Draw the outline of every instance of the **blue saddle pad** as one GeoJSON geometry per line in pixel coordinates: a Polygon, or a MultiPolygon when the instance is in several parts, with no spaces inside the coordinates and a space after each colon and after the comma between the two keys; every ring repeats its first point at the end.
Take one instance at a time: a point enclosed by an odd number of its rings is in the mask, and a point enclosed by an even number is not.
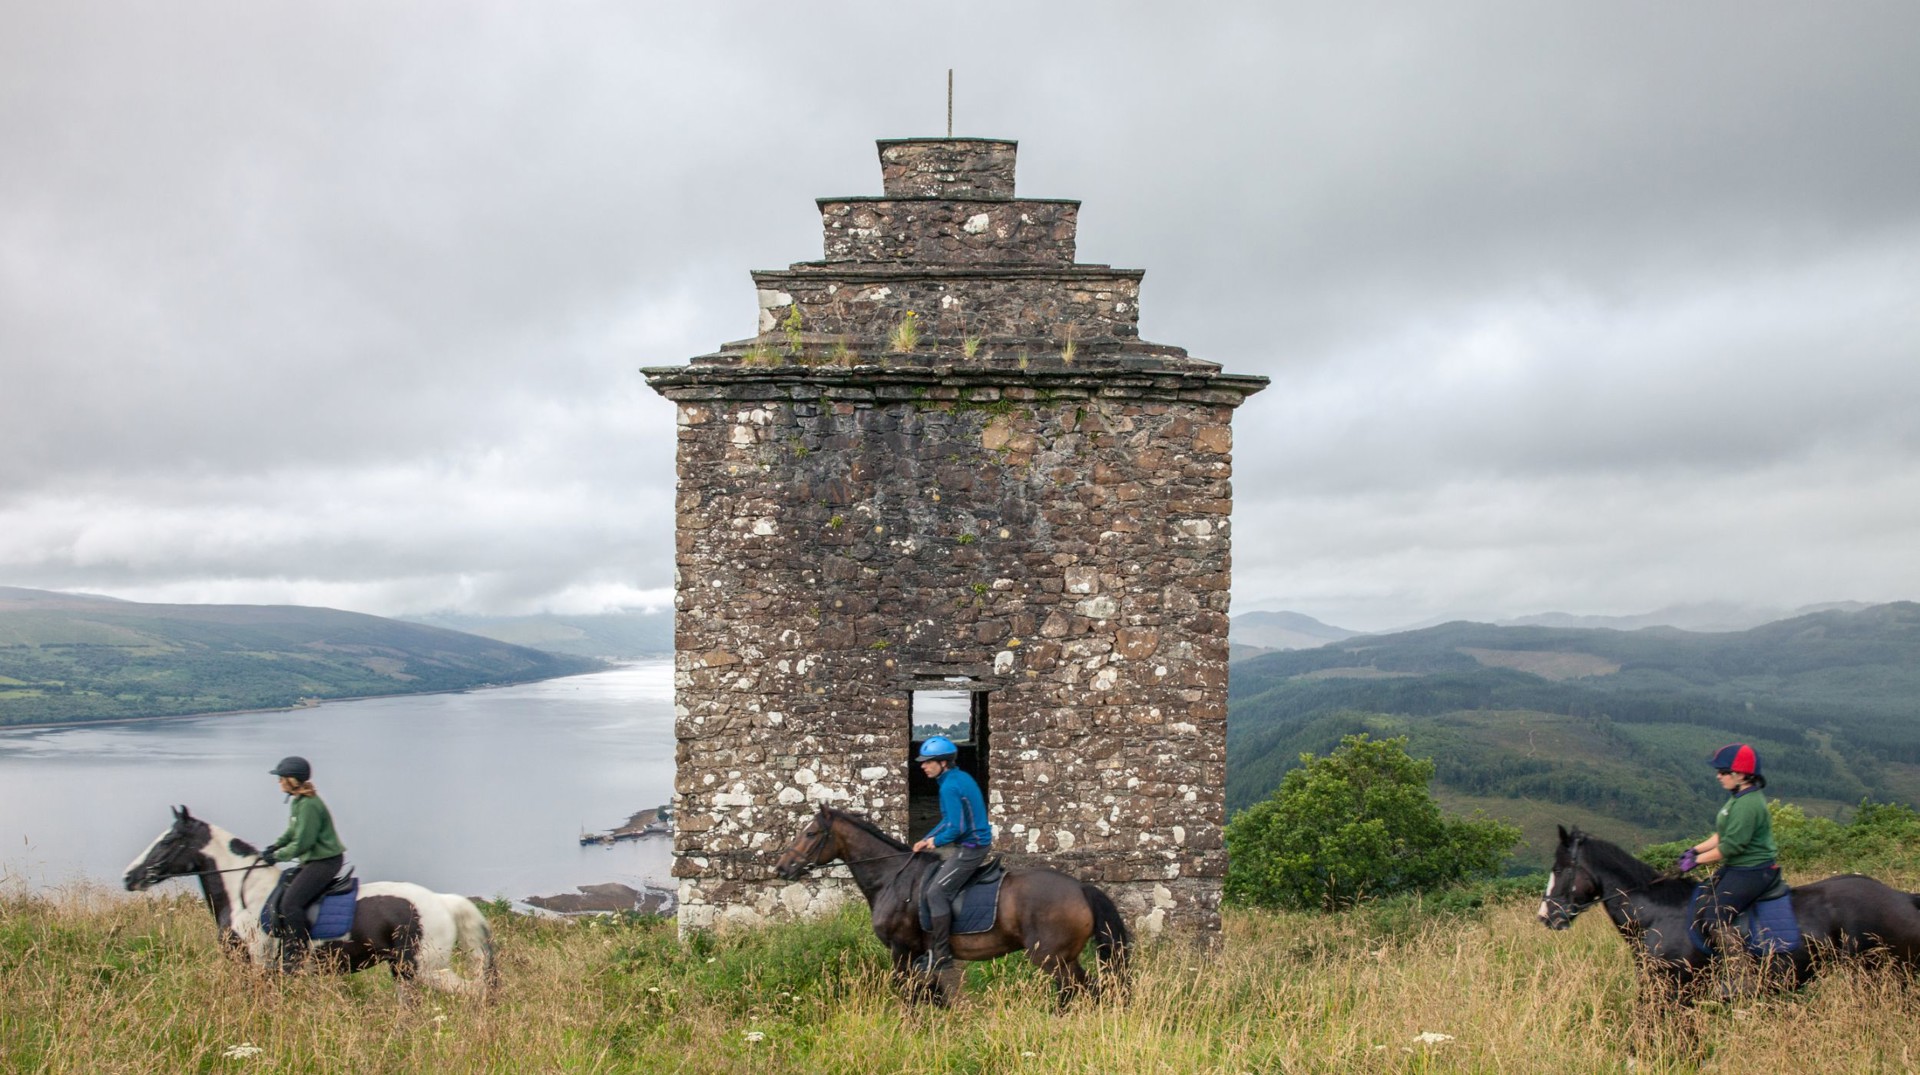
{"type": "MultiPolygon", "coordinates": [[[[997,917],[997,896],[1000,885],[1006,875],[1004,869],[996,868],[987,871],[985,879],[971,882],[958,893],[952,903],[952,935],[983,932],[993,930],[997,917]]],[[[923,902],[918,909],[923,930],[930,927],[929,914],[923,902]]]]}
{"type": "MultiPolygon", "coordinates": [[[[359,883],[359,878],[350,878],[342,891],[330,893],[308,909],[310,938],[317,941],[345,937],[352,929],[359,883]]],[[[262,929],[270,929],[268,911],[263,906],[260,921],[262,929]]]]}
{"type": "MultiPolygon", "coordinates": [[[[1803,941],[1790,895],[1758,901],[1734,920],[1734,926],[1745,939],[1747,950],[1757,958],[1794,952],[1802,946],[1803,941]]],[[[1691,911],[1696,912],[1711,890],[1708,885],[1700,885],[1695,890],[1690,906],[1691,911]]],[[[1707,941],[1689,924],[1689,935],[1693,944],[1703,952],[1712,951],[1707,941]]]]}

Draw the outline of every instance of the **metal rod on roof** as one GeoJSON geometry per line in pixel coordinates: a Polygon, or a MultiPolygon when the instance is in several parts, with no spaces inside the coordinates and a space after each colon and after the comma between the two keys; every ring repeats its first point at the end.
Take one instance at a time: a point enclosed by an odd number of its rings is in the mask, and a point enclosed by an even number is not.
{"type": "Polygon", "coordinates": [[[953,135],[953,69],[949,69],[947,73],[947,136],[950,140],[953,135]]]}

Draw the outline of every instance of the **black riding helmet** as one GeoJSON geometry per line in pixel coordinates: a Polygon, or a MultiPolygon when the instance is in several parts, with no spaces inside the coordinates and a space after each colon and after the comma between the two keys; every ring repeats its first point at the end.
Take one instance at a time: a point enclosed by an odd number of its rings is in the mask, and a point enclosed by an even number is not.
{"type": "Polygon", "coordinates": [[[311,778],[311,766],[305,758],[298,756],[289,756],[284,758],[270,771],[271,775],[293,778],[303,783],[311,778]]]}

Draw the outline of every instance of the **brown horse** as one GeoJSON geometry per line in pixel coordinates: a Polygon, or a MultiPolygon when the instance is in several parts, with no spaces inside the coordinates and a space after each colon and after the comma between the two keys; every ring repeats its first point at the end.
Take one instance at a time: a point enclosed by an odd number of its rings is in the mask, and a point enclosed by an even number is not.
{"type": "MultiPolygon", "coordinates": [[[[1111,899],[1097,887],[1050,869],[1009,869],[998,891],[996,923],[991,931],[953,935],[951,945],[959,960],[982,961],[1024,949],[1031,962],[1053,976],[1062,1010],[1079,994],[1097,996],[1101,985],[1081,966],[1081,954],[1090,938],[1095,941],[1101,977],[1122,988],[1130,933],[1111,899]]],[[[895,981],[909,1001],[927,996],[944,1003],[944,993],[929,990],[913,971],[913,957],[927,948],[915,900],[918,882],[937,855],[914,852],[862,816],[822,807],[778,858],[774,871],[785,880],[796,880],[811,868],[839,860],[846,863],[871,909],[873,930],[892,954],[895,981]]]]}

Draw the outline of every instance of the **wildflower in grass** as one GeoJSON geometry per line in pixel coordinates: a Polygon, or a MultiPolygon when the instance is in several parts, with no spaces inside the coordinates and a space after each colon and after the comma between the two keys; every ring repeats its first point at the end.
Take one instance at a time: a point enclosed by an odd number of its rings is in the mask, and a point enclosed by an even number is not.
{"type": "Polygon", "coordinates": [[[1413,1039],[1415,1043],[1426,1045],[1436,1045],[1453,1041],[1454,1037],[1448,1034],[1433,1032],[1423,1032],[1413,1039]]]}
{"type": "Polygon", "coordinates": [[[249,1042],[244,1042],[230,1047],[223,1052],[223,1057],[231,1059],[246,1059],[262,1054],[265,1050],[249,1042]]]}
{"type": "Polygon", "coordinates": [[[748,1043],[757,1043],[763,1041],[766,1035],[760,1031],[755,1030],[745,1032],[743,1036],[748,1043]]]}

